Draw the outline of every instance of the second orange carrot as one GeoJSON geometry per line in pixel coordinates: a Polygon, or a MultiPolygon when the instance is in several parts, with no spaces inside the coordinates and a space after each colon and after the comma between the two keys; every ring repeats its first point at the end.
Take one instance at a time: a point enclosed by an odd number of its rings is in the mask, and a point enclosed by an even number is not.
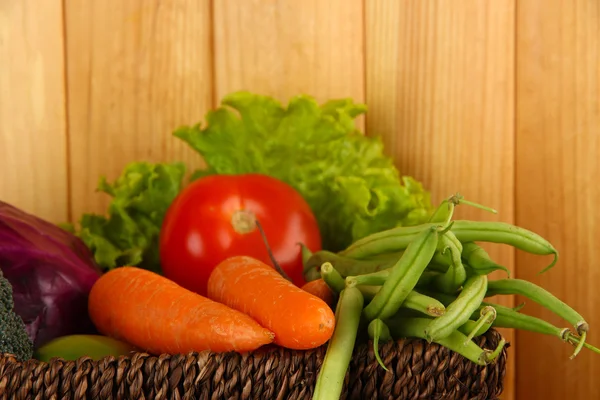
{"type": "Polygon", "coordinates": [[[321,299],[303,290],[284,278],[272,267],[254,258],[243,256],[236,256],[223,261],[213,271],[208,282],[208,297],[248,315],[275,334],[274,343],[283,347],[298,350],[316,348],[327,342],[332,336],[335,325],[335,317],[331,307],[321,299]]]}

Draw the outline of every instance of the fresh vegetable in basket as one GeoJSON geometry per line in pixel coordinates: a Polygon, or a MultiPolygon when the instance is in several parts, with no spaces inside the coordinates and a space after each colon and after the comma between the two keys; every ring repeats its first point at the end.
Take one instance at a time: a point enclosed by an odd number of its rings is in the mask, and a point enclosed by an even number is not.
{"type": "Polygon", "coordinates": [[[14,355],[19,361],[25,361],[31,358],[33,353],[33,344],[29,337],[24,323],[20,316],[15,313],[14,306],[12,286],[4,276],[0,269],[0,354],[5,353],[14,355]]]}
{"type": "Polygon", "coordinates": [[[212,175],[196,180],[182,190],[169,207],[163,222],[160,237],[160,260],[164,276],[201,295],[206,295],[208,279],[212,271],[221,262],[238,254],[251,257],[272,265],[270,252],[263,243],[263,235],[268,238],[269,248],[275,259],[296,286],[305,284],[300,243],[312,251],[321,250],[321,237],[316,219],[307,203],[297,191],[284,182],[263,174],[245,174],[240,175],[212,175]]]}
{"type": "MultiPolygon", "coordinates": [[[[271,97],[245,92],[236,92],[225,97],[220,107],[207,113],[205,121],[176,129],[174,136],[188,143],[205,162],[206,168],[193,173],[194,180],[211,175],[237,175],[256,173],[274,177],[293,187],[309,205],[318,222],[323,248],[333,251],[341,250],[360,238],[379,231],[398,226],[414,225],[426,221],[433,209],[429,193],[414,178],[400,175],[392,158],[385,154],[382,141],[378,138],[364,135],[355,128],[355,119],[366,111],[366,107],[347,99],[335,99],[319,105],[311,96],[297,96],[284,106],[271,97]]],[[[183,165],[177,163],[158,163],[135,162],[128,165],[112,185],[102,178],[98,190],[112,197],[107,216],[85,214],[80,218],[78,226],[73,228],[92,250],[97,261],[105,270],[124,265],[134,265],[157,272],[161,270],[156,246],[162,221],[170,204],[185,186],[183,165]]],[[[276,240],[270,234],[269,241],[276,240]]]]}
{"type": "Polygon", "coordinates": [[[210,277],[208,284],[208,297],[250,316],[275,334],[274,344],[291,349],[302,350],[315,348],[324,344],[332,337],[335,321],[334,314],[329,305],[319,298],[296,286],[285,278],[272,267],[259,260],[244,256],[230,257],[216,266],[210,277]]]}
{"type": "Polygon", "coordinates": [[[102,334],[124,341],[152,354],[174,354],[208,350],[216,352],[236,351],[243,352],[255,350],[262,346],[273,342],[274,334],[247,315],[223,304],[209,299],[186,289],[166,278],[153,272],[139,268],[125,266],[108,271],[95,283],[90,293],[88,306],[91,319],[102,334]]]}
{"type": "Polygon", "coordinates": [[[46,221],[4,202],[0,202],[0,268],[12,287],[15,311],[24,321],[29,336],[36,348],[54,338],[77,333],[94,333],[95,329],[88,316],[86,307],[89,291],[101,274],[100,269],[95,262],[92,254],[80,238],[46,221]]]}
{"type": "Polygon", "coordinates": [[[586,342],[589,325],[579,313],[547,291],[530,282],[517,279],[490,280],[487,274],[504,269],[482,252],[476,242],[488,242],[509,245],[532,254],[553,256],[553,262],[540,273],[545,273],[558,262],[558,251],[546,240],[535,233],[516,226],[494,222],[453,220],[454,207],[462,203],[485,207],[465,201],[461,196],[452,196],[440,205],[428,222],[411,227],[387,229],[364,237],[337,253],[323,251],[305,255],[305,275],[310,280],[322,279],[335,292],[340,294],[335,314],[336,322],[332,341],[328,343],[324,362],[318,375],[313,400],[336,400],[341,392],[350,357],[361,330],[367,330],[377,360],[383,368],[388,369],[378,352],[379,340],[415,338],[437,343],[482,366],[493,363],[502,352],[507,344],[503,338],[495,348],[481,348],[472,340],[493,327],[515,328],[555,336],[574,347],[572,359],[584,348],[600,354],[599,349],[586,342]],[[573,327],[574,331],[567,327],[560,329],[540,319],[520,313],[520,307],[512,309],[483,301],[487,296],[520,294],[534,301],[561,317],[573,327]],[[347,306],[344,293],[351,293],[358,299],[359,308],[347,306]],[[390,258],[396,260],[381,269],[381,258],[390,258]],[[414,292],[419,300],[409,307],[409,298],[414,292]],[[427,274],[434,274],[434,279],[422,279],[427,274]],[[456,274],[458,264],[465,274],[456,274]],[[432,313],[432,307],[435,302],[437,311],[432,313]],[[319,266],[315,260],[326,260],[319,266]],[[339,272],[335,267],[337,260],[340,266],[339,272]],[[444,280],[452,284],[440,285],[444,280]],[[356,320],[360,312],[361,324],[356,320]],[[471,267],[470,262],[477,264],[476,268],[471,267]],[[338,341],[345,340],[343,347],[338,341]],[[357,321],[352,324],[343,321],[357,321]]]}
{"type": "Polygon", "coordinates": [[[37,349],[34,354],[34,358],[41,361],[49,362],[54,358],[59,358],[65,360],[77,360],[83,357],[90,358],[97,361],[105,357],[111,356],[118,357],[123,355],[128,356],[139,349],[125,342],[107,336],[90,334],[88,335],[68,335],[54,339],[37,349]]]}

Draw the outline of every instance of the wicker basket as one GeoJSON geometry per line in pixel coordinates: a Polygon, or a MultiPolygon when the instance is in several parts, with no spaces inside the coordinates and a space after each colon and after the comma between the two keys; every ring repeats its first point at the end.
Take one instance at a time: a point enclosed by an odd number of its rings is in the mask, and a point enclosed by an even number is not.
{"type": "MultiPolygon", "coordinates": [[[[292,351],[272,346],[249,354],[201,352],[184,355],[162,355],[158,357],[136,352],[130,357],[107,357],[99,361],[83,358],[76,361],[53,360],[49,363],[32,360],[21,363],[9,355],[0,355],[0,399],[243,399],[310,399],[327,346],[308,351],[292,351]]],[[[502,391],[506,369],[507,345],[495,363],[482,367],[439,345],[415,339],[405,339],[380,345],[380,354],[389,371],[383,370],[376,361],[370,343],[357,344],[345,382],[341,399],[496,399],[502,391]]],[[[494,348],[501,338],[497,331],[491,330],[474,340],[483,347],[494,348]]]]}

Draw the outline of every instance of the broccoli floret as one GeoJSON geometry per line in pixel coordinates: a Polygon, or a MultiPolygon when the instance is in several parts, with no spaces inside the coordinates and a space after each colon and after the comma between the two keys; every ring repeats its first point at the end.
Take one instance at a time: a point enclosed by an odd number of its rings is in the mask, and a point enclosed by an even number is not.
{"type": "Polygon", "coordinates": [[[23,321],[20,316],[14,312],[14,306],[12,286],[4,276],[0,269],[0,353],[8,353],[13,355],[20,361],[25,361],[33,357],[33,344],[28,335],[23,321]]]}

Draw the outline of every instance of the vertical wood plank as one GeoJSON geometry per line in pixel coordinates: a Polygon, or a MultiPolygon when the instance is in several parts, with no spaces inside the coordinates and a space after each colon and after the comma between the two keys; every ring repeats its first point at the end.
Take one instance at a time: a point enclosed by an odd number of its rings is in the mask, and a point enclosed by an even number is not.
{"type": "MultiPolygon", "coordinates": [[[[600,188],[597,182],[600,170],[600,3],[595,0],[579,0],[568,2],[553,0],[542,2],[525,0],[519,2],[517,14],[517,141],[516,220],[518,224],[538,232],[552,242],[561,254],[556,268],[540,276],[530,264],[540,265],[537,259],[521,252],[517,253],[518,276],[541,285],[580,312],[590,322],[589,343],[600,345],[600,294],[596,286],[600,279],[598,247],[600,235],[600,188]]],[[[600,373],[600,357],[584,349],[576,359],[568,360],[573,349],[554,338],[518,331],[519,351],[517,355],[518,369],[524,373],[517,383],[517,397],[547,399],[598,398],[598,390],[595,381],[600,373]]],[[[526,311],[562,327],[569,327],[568,323],[529,301],[526,311]]]]}
{"type": "Polygon", "coordinates": [[[83,212],[105,212],[107,197],[94,193],[100,174],[111,180],[118,176],[126,164],[133,161],[184,161],[192,170],[201,164],[200,158],[185,144],[172,136],[173,130],[183,124],[197,123],[212,105],[212,90],[211,17],[209,0],[156,2],[137,0],[78,1],[66,0],[67,61],[68,81],[68,115],[70,136],[71,190],[73,220],[83,212]]]}
{"type": "Polygon", "coordinates": [[[0,100],[0,200],[7,202],[52,222],[66,221],[67,216],[67,173],[63,33],[62,1],[58,0],[39,2],[32,0],[5,0],[0,2],[0,100]]]}
{"type": "MultiPolygon", "coordinates": [[[[415,177],[431,190],[435,203],[458,191],[468,199],[496,208],[500,214],[495,215],[465,206],[459,207],[456,214],[460,218],[514,221],[514,166],[514,29],[515,7],[512,1],[483,2],[472,0],[445,2],[375,0],[366,2],[366,97],[369,110],[367,117],[367,134],[382,136],[388,150],[395,158],[401,173],[415,177]]],[[[511,345],[503,399],[514,399],[515,351],[514,331],[501,330],[511,345]]],[[[489,245],[485,248],[495,260],[513,270],[514,251],[509,246],[489,245]]],[[[513,297],[494,299],[502,304],[513,305],[513,297]]],[[[494,278],[506,275],[494,274],[494,278]]]]}
{"type": "Polygon", "coordinates": [[[350,97],[359,102],[364,101],[363,14],[362,0],[305,1],[285,0],[250,0],[242,2],[233,0],[221,0],[214,2],[216,102],[232,91],[246,90],[273,96],[285,102],[292,96],[303,94],[313,95],[320,101],[343,97],[350,97]]]}

